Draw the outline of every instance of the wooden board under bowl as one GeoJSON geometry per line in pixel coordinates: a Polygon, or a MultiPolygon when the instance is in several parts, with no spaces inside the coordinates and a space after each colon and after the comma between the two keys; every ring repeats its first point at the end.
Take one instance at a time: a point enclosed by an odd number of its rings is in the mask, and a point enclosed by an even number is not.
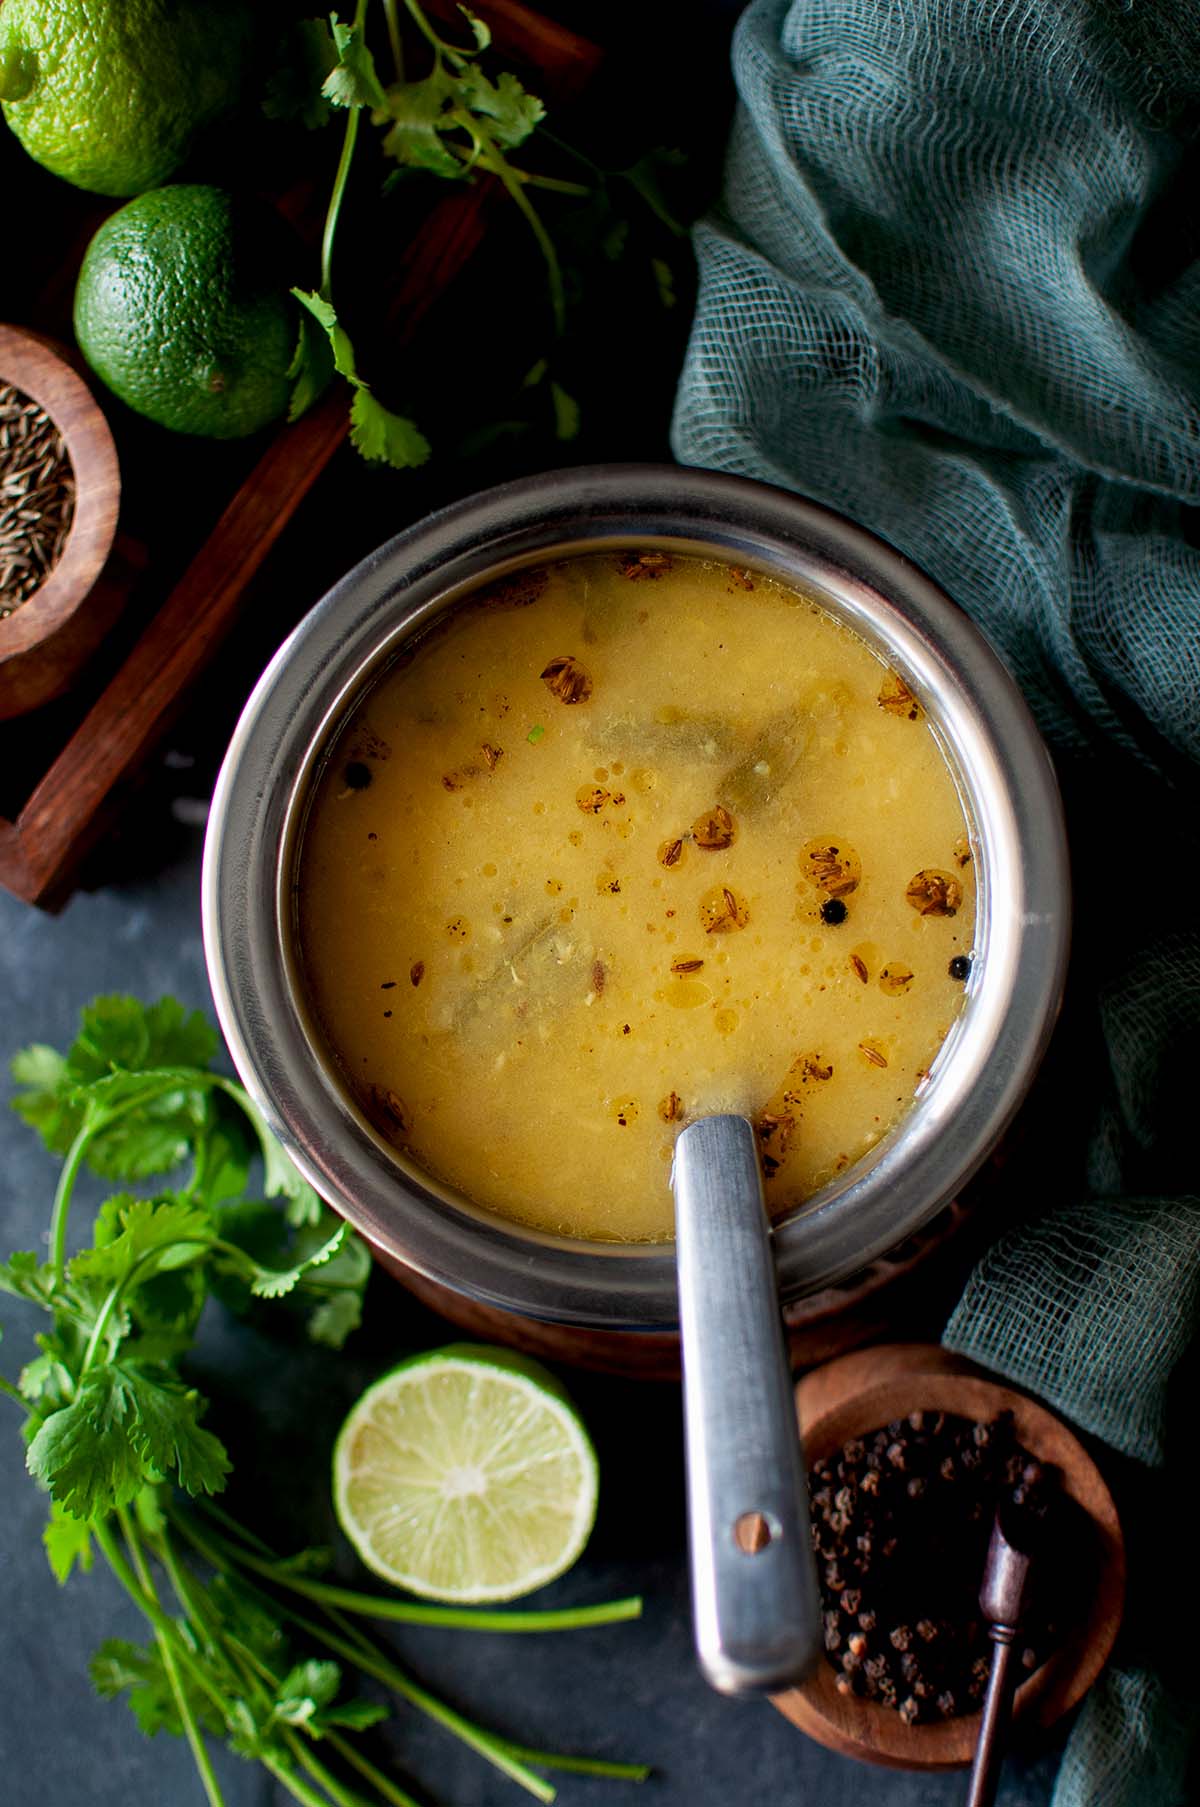
{"type": "MultiPolygon", "coordinates": [[[[111,824],[133,781],[206,671],[241,612],[251,584],[347,436],[347,398],[340,384],[297,423],[237,445],[187,442],[110,407],[123,481],[121,529],[98,583],[120,592],[122,620],[71,696],[31,715],[0,724],[0,885],[24,901],[54,910],[67,899],[81,863],[111,824]]],[[[87,242],[111,206],[48,176],[7,143],[6,205],[25,209],[35,271],[26,273],[14,323],[68,342],[75,275],[87,242]]],[[[396,352],[413,344],[434,302],[462,272],[483,240],[495,186],[488,177],[468,189],[451,191],[431,209],[391,274],[387,304],[396,352]]],[[[603,60],[598,46],[513,0],[479,0],[500,53],[532,70],[542,91],[560,105],[581,94],[603,60]]],[[[272,197],[281,213],[313,244],[319,236],[325,196],[324,182],[306,177],[272,197]]],[[[461,18],[449,0],[435,0],[430,9],[442,18],[461,18]]]]}

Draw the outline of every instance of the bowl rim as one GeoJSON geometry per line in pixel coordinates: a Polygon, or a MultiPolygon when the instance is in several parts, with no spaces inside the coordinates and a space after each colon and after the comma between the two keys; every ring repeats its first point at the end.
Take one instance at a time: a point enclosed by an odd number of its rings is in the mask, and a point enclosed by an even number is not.
{"type": "Polygon", "coordinates": [[[855,524],[795,495],[738,477],[669,465],[612,465],[552,471],[464,498],[402,532],[350,571],[298,625],[263,674],[235,730],[212,800],[201,889],[205,948],[216,1008],[234,1062],[247,1088],[302,1172],[367,1238],[428,1279],[526,1316],[596,1328],[676,1329],[673,1245],[587,1243],[548,1236],[485,1212],[426,1178],[385,1142],[349,1100],[319,1051],[289,957],[292,857],[306,788],[337,723],[400,644],[489,579],[572,551],[659,545],[764,570],[801,587],[860,632],[913,684],[961,781],[977,857],[977,947],[966,1001],[927,1083],[897,1127],[861,1161],[772,1229],[784,1299],[845,1279],[930,1221],[982,1163],[1019,1105],[1050,1034],[1061,995],[1068,943],[1069,879],[1061,808],[1050,761],[1015,684],[979,630],[908,560],[855,524]]]}
{"type": "Polygon", "coordinates": [[[120,470],[115,444],[107,420],[86,383],[69,364],[63,351],[40,336],[0,322],[0,383],[12,385],[36,403],[52,420],[64,439],[76,481],[75,512],[61,556],[37,590],[0,622],[0,663],[24,655],[53,638],[82,605],[107,562],[116,534],[120,503],[120,470]]]}

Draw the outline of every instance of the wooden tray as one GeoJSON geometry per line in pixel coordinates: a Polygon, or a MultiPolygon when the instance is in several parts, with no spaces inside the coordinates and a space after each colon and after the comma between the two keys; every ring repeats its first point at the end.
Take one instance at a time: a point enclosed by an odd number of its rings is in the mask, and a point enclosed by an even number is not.
{"type": "MultiPolygon", "coordinates": [[[[110,408],[121,461],[123,490],[132,524],[120,534],[102,580],[126,591],[131,606],[113,645],[75,695],[30,717],[0,725],[0,767],[9,789],[0,794],[0,884],[22,900],[55,910],[67,899],[81,862],[110,824],[122,796],[220,646],[242,607],[249,585],[345,439],[348,403],[340,384],[299,422],[239,448],[184,442],[110,408]]],[[[69,338],[70,299],[82,250],[108,207],[39,172],[10,142],[0,159],[7,194],[22,192],[35,247],[54,245],[53,259],[26,282],[13,322],[69,338]]],[[[469,189],[451,192],[431,210],[398,268],[389,305],[397,350],[411,344],[433,302],[460,274],[482,241],[494,185],[485,179],[469,189]]],[[[600,67],[598,47],[512,0],[479,0],[500,55],[535,70],[541,90],[561,104],[580,93],[600,67]]],[[[312,237],[319,227],[322,187],[312,181],[273,196],[282,212],[312,237]]],[[[459,18],[456,8],[440,0],[430,9],[444,18],[459,18]]],[[[8,294],[0,296],[0,316],[8,313],[8,294]]]]}

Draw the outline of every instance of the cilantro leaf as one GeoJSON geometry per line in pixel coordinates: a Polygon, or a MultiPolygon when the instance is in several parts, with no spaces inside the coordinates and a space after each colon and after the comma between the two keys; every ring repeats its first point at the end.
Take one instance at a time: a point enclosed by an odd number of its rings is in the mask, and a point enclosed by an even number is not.
{"type": "MultiPolygon", "coordinates": [[[[351,439],[356,448],[368,459],[386,462],[398,469],[411,468],[426,461],[431,453],[428,442],[412,422],[391,412],[378,402],[357,373],[352,345],[331,302],[319,294],[292,289],[292,293],[326,334],[333,354],[334,368],[350,382],[355,390],[351,411],[351,439]]],[[[267,1189],[269,1194],[287,1187],[274,1187],[269,1180],[267,1189]]]]}
{"type": "Polygon", "coordinates": [[[274,1716],[293,1727],[310,1722],[320,1708],[331,1705],[341,1685],[341,1670],[335,1662],[310,1659],[294,1666],[280,1684],[273,1707],[274,1716]]]}
{"type": "Polygon", "coordinates": [[[212,1100],[213,1107],[207,1124],[193,1151],[194,1168],[188,1190],[193,1198],[211,1209],[244,1195],[249,1175],[251,1148],[242,1111],[223,1093],[216,1093],[212,1100]]]}
{"type": "Polygon", "coordinates": [[[40,1136],[50,1152],[65,1152],[76,1134],[80,1112],[68,1101],[72,1085],[68,1075],[66,1057],[48,1046],[36,1044],[19,1051],[10,1062],[12,1075],[26,1089],[12,1098],[12,1107],[40,1136]]]}
{"type": "Polygon", "coordinates": [[[221,1489],[231,1466],[220,1440],[199,1426],[199,1396],[164,1369],[153,1372],[113,1362],[83,1375],[73,1401],[44,1420],[27,1450],[27,1467],[67,1513],[84,1519],[132,1502],[145,1482],[174,1474],[185,1491],[211,1493],[221,1489]]]}
{"type": "Polygon", "coordinates": [[[161,1536],[167,1529],[168,1522],[163,1505],[163,1497],[168,1490],[162,1484],[147,1484],[139,1492],[133,1504],[138,1524],[151,1537],[161,1536]]]}
{"type": "Polygon", "coordinates": [[[333,304],[315,291],[304,291],[293,287],[291,293],[311,318],[324,331],[328,345],[332,352],[334,369],[353,382],[357,380],[355,361],[352,344],[340,322],[333,304]]]}
{"type": "Polygon", "coordinates": [[[460,2],[459,9],[470,26],[474,35],[477,51],[483,51],[489,48],[492,41],[492,34],[488,25],[460,2]]]}
{"type": "Polygon", "coordinates": [[[55,1383],[56,1363],[50,1355],[44,1353],[26,1364],[18,1376],[18,1389],[22,1397],[28,1401],[35,1402],[43,1398],[55,1383]]]}
{"type": "Polygon", "coordinates": [[[342,23],[334,17],[330,20],[337,61],[322,85],[321,93],[332,105],[345,108],[362,107],[381,109],[386,106],[386,96],[376,71],[372,55],[359,28],[342,23]]]}
{"type": "Polygon", "coordinates": [[[539,98],[529,93],[511,72],[504,70],[493,84],[476,63],[472,62],[465,65],[457,77],[456,85],[459,98],[471,112],[488,120],[491,139],[503,149],[515,148],[526,140],[545,115],[545,107],[539,98]]]}
{"type": "Polygon", "coordinates": [[[167,1368],[152,1372],[125,1366],[120,1373],[132,1389],[136,1414],[132,1434],[143,1463],[155,1476],[173,1476],[188,1494],[221,1492],[232,1465],[220,1440],[198,1424],[202,1403],[197,1392],[177,1381],[167,1368]]]}
{"type": "Polygon", "coordinates": [[[358,386],[351,408],[351,441],[367,460],[384,462],[396,469],[417,468],[428,460],[431,450],[429,442],[412,421],[387,410],[365,386],[358,386]]]}
{"type": "Polygon", "coordinates": [[[180,1085],[165,1092],[158,1089],[149,1076],[116,1074],[93,1085],[84,1096],[91,1108],[106,1112],[118,1104],[127,1108],[115,1120],[99,1128],[87,1146],[87,1165],[102,1178],[129,1183],[171,1171],[182,1163],[207,1118],[209,1102],[205,1092],[180,1085]]]}
{"type": "Polygon", "coordinates": [[[298,420],[326,389],[334,371],[334,361],[328,335],[313,316],[306,303],[300,315],[297,345],[286,375],[293,383],[287,416],[289,423],[298,420]]]}
{"type": "Polygon", "coordinates": [[[86,1276],[117,1284],[127,1280],[137,1269],[138,1279],[189,1265],[203,1258],[215,1232],[209,1213],[169,1194],[152,1200],[122,1195],[107,1200],[96,1217],[93,1248],[77,1254],[67,1267],[70,1280],[86,1276]]]}
{"type": "Polygon", "coordinates": [[[65,1057],[39,1045],[22,1051],[13,1062],[14,1076],[27,1088],[13,1099],[13,1107],[40,1135],[52,1152],[64,1153],[89,1117],[98,1127],[87,1148],[88,1165],[105,1177],[132,1180],[177,1165],[205,1117],[207,1106],[203,1091],[187,1084],[186,1073],[165,1089],[159,1069],[205,1070],[217,1049],[215,1034],[200,1012],[188,1012],[172,997],[146,1007],[130,996],[101,996],[82,1011],[80,1032],[65,1057]],[[135,1109],[140,1093],[146,1093],[144,1108],[135,1109]]]}
{"type": "MultiPolygon", "coordinates": [[[[97,1649],[88,1666],[94,1690],[103,1698],[112,1698],[127,1692],[131,1708],[143,1733],[148,1737],[163,1732],[181,1736],[184,1731],[172,1687],[157,1646],[141,1647],[120,1639],[108,1639],[97,1649]]],[[[182,1669],[179,1677],[189,1708],[197,1722],[210,1732],[219,1733],[223,1727],[208,1696],[193,1680],[189,1670],[182,1669]]]]}
{"type": "Polygon", "coordinates": [[[112,1365],[84,1375],[73,1401],[44,1420],[26,1451],[27,1470],[43,1483],[66,1513],[85,1520],[132,1501],[144,1480],[142,1464],[130,1434],[135,1414],[134,1400],[122,1374],[112,1365]]]}
{"type": "Polygon", "coordinates": [[[22,1397],[32,1403],[43,1404],[43,1415],[68,1402],[74,1391],[71,1364],[75,1352],[63,1336],[38,1333],[34,1340],[42,1353],[25,1365],[20,1374],[18,1384],[22,1397]]]}
{"type": "Polygon", "coordinates": [[[440,63],[429,76],[418,82],[399,84],[390,89],[387,98],[387,110],[392,123],[383,140],[383,151],[405,167],[421,170],[450,179],[461,178],[466,164],[443,144],[439,133],[457,125],[446,113],[453,94],[454,80],[440,63]]]}
{"type": "Polygon", "coordinates": [[[388,1708],[382,1704],[361,1698],[355,1698],[323,1709],[318,1713],[316,1723],[320,1729],[331,1727],[360,1731],[368,1729],[390,1716],[388,1708]]]}
{"type": "Polygon", "coordinates": [[[550,390],[554,412],[556,437],[562,441],[569,441],[577,437],[580,427],[580,411],[578,403],[557,381],[551,381],[550,390]]]}
{"type": "Polygon", "coordinates": [[[42,1539],[50,1567],[60,1585],[65,1584],[76,1565],[84,1572],[90,1571],[93,1563],[93,1552],[91,1538],[91,1526],[88,1521],[68,1515],[57,1502],[52,1502],[49,1519],[43,1531],[42,1539]]]}
{"type": "Polygon", "coordinates": [[[285,1635],[279,1622],[269,1610],[262,1597],[233,1582],[226,1575],[216,1574],[208,1586],[207,1595],[220,1619],[234,1635],[266,1665],[274,1668],[287,1643],[285,1635]]]}
{"type": "Polygon", "coordinates": [[[140,1333],[135,1346],[139,1360],[144,1357],[149,1346],[154,1345],[154,1360],[175,1360],[189,1348],[208,1293],[208,1279],[203,1260],[206,1251],[200,1250],[198,1260],[192,1265],[155,1272],[148,1280],[140,1281],[130,1295],[129,1311],[132,1324],[140,1333]]]}
{"type": "Polygon", "coordinates": [[[348,1233],[348,1224],[342,1223],[326,1241],[310,1256],[287,1269],[274,1269],[260,1266],[251,1282],[251,1291],[254,1296],[269,1299],[277,1299],[291,1292],[307,1272],[332,1260],[344,1243],[348,1233]]]}
{"type": "Polygon", "coordinates": [[[0,1263],[0,1289],[15,1296],[25,1298],[44,1306],[52,1293],[53,1275],[49,1264],[43,1262],[37,1254],[31,1251],[17,1251],[12,1254],[7,1262],[0,1263]]]}
{"type": "Polygon", "coordinates": [[[254,1129],[264,1164],[264,1184],[267,1196],[286,1198],[285,1214],[289,1223],[296,1225],[320,1223],[324,1207],[316,1192],[302,1176],[268,1126],[264,1117],[243,1087],[232,1081],[223,1083],[228,1094],[235,1099],[254,1129]]]}
{"type": "Polygon", "coordinates": [[[349,1289],[330,1294],[318,1303],[307,1318],[306,1327],[308,1338],[316,1344],[334,1349],[340,1349],[348,1337],[362,1322],[362,1302],[360,1294],[349,1289]]]}
{"type": "Polygon", "coordinates": [[[329,121],[329,104],[321,91],[323,83],[337,61],[338,55],[327,20],[315,18],[292,22],[279,41],[273,67],[267,82],[263,102],[263,112],[268,119],[296,122],[309,129],[317,129],[329,121]]]}
{"type": "Polygon", "coordinates": [[[76,1083],[88,1083],[115,1071],[142,1072],[158,1068],[188,1067],[206,1069],[218,1051],[217,1035],[200,1011],[188,1011],[173,997],[165,997],[148,1006],[128,994],[100,996],[82,1011],[80,1033],[67,1054],[67,1068],[76,1083]]]}

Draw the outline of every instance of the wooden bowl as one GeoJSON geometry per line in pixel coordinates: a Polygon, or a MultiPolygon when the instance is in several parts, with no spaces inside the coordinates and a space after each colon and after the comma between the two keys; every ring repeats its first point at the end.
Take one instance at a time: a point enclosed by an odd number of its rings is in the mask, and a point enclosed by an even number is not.
{"type": "Polygon", "coordinates": [[[0,323],[0,383],[12,385],[38,404],[52,419],[65,440],[76,481],[75,515],[61,557],[40,588],[0,623],[0,720],[23,714],[63,694],[110,629],[123,600],[117,586],[97,584],[112,549],[119,509],[120,483],[117,454],[108,424],[85,384],[55,347],[33,335],[0,323]]]}
{"type": "MultiPolygon", "coordinates": [[[[915,1410],[942,1411],[986,1422],[1003,1412],[1012,1413],[1017,1439],[1041,1461],[1058,1469],[1065,1492],[1091,1519],[1097,1542],[1097,1577],[1087,1617],[1017,1692],[1014,1711],[1020,1729],[1045,1729],[1078,1703],[1108,1660],[1120,1623],[1125,1589],[1124,1546],[1116,1508],[1097,1467],[1076,1436],[1044,1406],[968,1362],[933,1345],[894,1345],[858,1350],[804,1376],[795,1393],[808,1462],[830,1458],[850,1437],[861,1437],[915,1410]]],[[[774,1697],[774,1704],[803,1731],[828,1748],[866,1762],[901,1769],[941,1769],[966,1766],[972,1760],[979,1731],[979,1714],[907,1726],[892,1709],[836,1690],[832,1666],[823,1659],[805,1684],[774,1697]]]]}

